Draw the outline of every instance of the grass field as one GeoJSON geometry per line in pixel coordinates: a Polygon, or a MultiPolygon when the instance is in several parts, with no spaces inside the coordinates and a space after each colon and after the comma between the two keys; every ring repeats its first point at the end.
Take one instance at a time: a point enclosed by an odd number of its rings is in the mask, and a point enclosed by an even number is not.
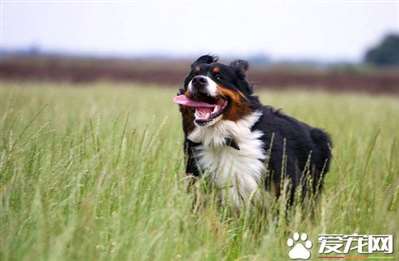
{"type": "MultiPolygon", "coordinates": [[[[298,206],[291,214],[289,222],[282,218],[276,218],[275,210],[262,214],[254,210],[245,211],[235,218],[212,202],[193,212],[193,195],[185,192],[183,180],[182,134],[178,110],[171,100],[176,91],[172,89],[162,89],[152,86],[122,85],[118,88],[110,88],[117,84],[101,83],[78,87],[65,84],[30,84],[0,83],[0,260],[288,260],[286,240],[293,231],[307,232],[315,245],[319,233],[399,234],[399,98],[394,98],[300,92],[260,92],[262,102],[283,108],[285,112],[311,124],[325,129],[332,135],[334,143],[334,158],[331,171],[327,176],[325,190],[314,219],[298,206]]],[[[399,238],[395,243],[396,256],[399,250],[399,238]]],[[[317,260],[317,250],[314,246],[312,257],[317,260]]]]}

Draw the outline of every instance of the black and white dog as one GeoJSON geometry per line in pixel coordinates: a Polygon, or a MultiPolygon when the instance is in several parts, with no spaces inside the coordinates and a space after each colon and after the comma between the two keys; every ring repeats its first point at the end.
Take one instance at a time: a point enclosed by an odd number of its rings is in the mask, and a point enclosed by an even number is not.
{"type": "Polygon", "coordinates": [[[174,99],[175,103],[179,104],[182,115],[185,140],[184,144],[187,162],[186,169],[187,175],[200,176],[207,173],[211,181],[222,191],[221,196],[222,202],[229,203],[235,207],[239,208],[245,205],[250,200],[262,200],[260,189],[272,193],[277,197],[283,192],[282,182],[286,177],[290,183],[288,199],[292,202],[295,190],[300,187],[304,193],[316,193],[320,191],[325,173],[328,171],[331,157],[331,141],[328,134],[320,129],[312,127],[280,112],[269,106],[262,105],[246,78],[248,63],[242,60],[233,61],[230,65],[218,63],[217,58],[209,55],[205,55],[198,58],[191,66],[191,70],[184,82],[184,87],[174,99]]]}

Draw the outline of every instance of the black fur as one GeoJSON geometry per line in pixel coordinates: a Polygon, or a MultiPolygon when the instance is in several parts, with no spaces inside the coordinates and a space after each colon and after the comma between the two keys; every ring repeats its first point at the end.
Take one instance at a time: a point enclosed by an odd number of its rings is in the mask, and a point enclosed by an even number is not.
{"type": "MultiPolygon", "coordinates": [[[[312,127],[269,106],[263,106],[256,95],[254,96],[252,87],[246,79],[246,73],[249,67],[248,62],[241,60],[234,61],[229,65],[225,65],[217,62],[217,57],[206,55],[197,59],[191,66],[192,70],[186,78],[184,84],[185,89],[192,78],[196,75],[202,74],[210,77],[216,82],[221,84],[226,87],[239,92],[245,95],[248,105],[252,111],[261,111],[262,115],[252,128],[252,131],[257,130],[263,133],[262,140],[264,144],[264,150],[270,157],[266,163],[269,174],[265,179],[264,189],[269,189],[273,183],[277,188],[277,196],[279,196],[281,190],[280,185],[284,177],[288,178],[291,184],[289,198],[292,203],[295,190],[300,186],[303,190],[303,195],[310,194],[320,191],[323,184],[324,176],[328,172],[332,156],[331,153],[332,142],[328,134],[324,131],[320,129],[312,127]],[[216,74],[211,71],[216,65],[221,70],[216,74]]],[[[184,144],[187,162],[186,168],[186,172],[191,175],[199,176],[200,172],[197,167],[193,150],[198,144],[194,143],[187,139],[187,133],[185,133],[185,142],[184,144]]],[[[225,143],[239,150],[239,146],[233,140],[225,143]]]]}
{"type": "Polygon", "coordinates": [[[266,180],[265,187],[269,188],[270,184],[281,184],[281,180],[285,175],[291,182],[290,201],[292,202],[295,190],[300,185],[303,191],[303,195],[318,193],[321,189],[323,184],[324,176],[328,171],[331,159],[331,151],[332,143],[328,134],[322,130],[308,125],[280,112],[269,106],[262,106],[259,102],[257,110],[262,110],[262,115],[258,121],[252,128],[252,130],[259,130],[264,134],[262,140],[264,143],[264,149],[270,154],[270,158],[268,162],[268,168],[270,174],[266,180]]]}

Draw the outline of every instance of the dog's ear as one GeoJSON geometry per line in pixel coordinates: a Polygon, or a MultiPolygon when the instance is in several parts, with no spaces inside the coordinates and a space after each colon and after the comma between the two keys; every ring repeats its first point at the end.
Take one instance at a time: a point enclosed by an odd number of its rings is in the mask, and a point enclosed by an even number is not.
{"type": "Polygon", "coordinates": [[[218,57],[216,56],[208,55],[204,55],[202,56],[201,56],[195,61],[194,62],[191,66],[191,68],[193,68],[198,65],[201,64],[209,64],[214,63],[218,61],[218,57]]]}
{"type": "Polygon", "coordinates": [[[248,71],[249,67],[249,63],[247,61],[243,60],[235,60],[231,62],[230,65],[235,71],[240,78],[245,79],[247,71],[248,71]]]}
{"type": "Polygon", "coordinates": [[[235,60],[231,62],[230,65],[233,69],[239,78],[243,81],[244,85],[242,87],[248,94],[252,94],[253,92],[253,86],[249,84],[246,80],[247,71],[249,70],[249,64],[247,61],[243,60],[235,60]]]}

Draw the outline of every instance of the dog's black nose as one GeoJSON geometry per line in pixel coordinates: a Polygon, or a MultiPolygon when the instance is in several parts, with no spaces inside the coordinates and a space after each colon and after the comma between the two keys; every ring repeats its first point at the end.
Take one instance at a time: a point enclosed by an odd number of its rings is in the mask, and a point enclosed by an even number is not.
{"type": "Polygon", "coordinates": [[[206,86],[207,84],[207,79],[205,77],[201,76],[196,76],[192,79],[192,83],[193,87],[200,89],[202,87],[206,86]]]}

